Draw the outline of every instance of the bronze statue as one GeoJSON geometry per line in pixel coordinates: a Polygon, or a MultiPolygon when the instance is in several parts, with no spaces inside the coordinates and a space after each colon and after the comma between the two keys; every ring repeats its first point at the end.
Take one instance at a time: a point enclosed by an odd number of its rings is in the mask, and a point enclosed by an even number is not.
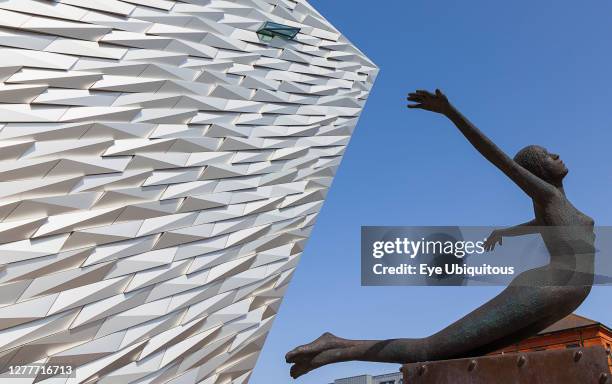
{"type": "Polygon", "coordinates": [[[495,231],[488,237],[485,248],[491,250],[505,237],[540,232],[550,256],[550,264],[521,273],[496,297],[444,329],[426,338],[378,340],[348,340],[326,333],[311,343],[296,348],[286,355],[286,361],[293,364],[290,372],[292,377],[296,378],[324,365],[352,360],[403,364],[407,363],[477,356],[494,351],[517,342],[540,331],[573,312],[589,294],[593,281],[594,255],[594,221],[574,207],[566,197],[562,182],[568,171],[557,154],[550,153],[543,147],[529,146],[519,151],[513,159],[508,156],[457,110],[438,89],[433,93],[420,90],[408,95],[409,108],[417,108],[439,113],[450,119],[467,139],[482,155],[511,179],[532,199],[535,219],[507,229],[495,231]]]}

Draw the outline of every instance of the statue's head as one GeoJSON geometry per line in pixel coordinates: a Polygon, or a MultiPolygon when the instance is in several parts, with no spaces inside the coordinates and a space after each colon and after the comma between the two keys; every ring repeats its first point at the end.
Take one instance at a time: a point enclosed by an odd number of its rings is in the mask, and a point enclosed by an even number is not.
{"type": "Polygon", "coordinates": [[[522,149],[515,155],[514,160],[520,165],[538,177],[554,185],[559,184],[568,173],[568,169],[560,158],[558,154],[551,153],[541,146],[531,145],[522,149]]]}

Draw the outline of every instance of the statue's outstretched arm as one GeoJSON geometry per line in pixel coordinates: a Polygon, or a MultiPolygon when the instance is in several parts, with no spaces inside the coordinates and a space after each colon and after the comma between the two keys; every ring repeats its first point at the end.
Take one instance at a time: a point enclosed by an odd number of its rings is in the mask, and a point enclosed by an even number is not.
{"type": "Polygon", "coordinates": [[[494,249],[496,244],[502,245],[503,237],[513,237],[525,235],[535,233],[539,233],[539,229],[538,226],[540,225],[536,219],[533,219],[529,221],[521,224],[506,228],[493,230],[491,234],[487,238],[484,245],[485,250],[490,251],[494,249]]]}
{"type": "Polygon", "coordinates": [[[527,194],[534,199],[542,201],[551,196],[555,189],[552,185],[539,178],[518,164],[511,158],[507,155],[453,106],[442,92],[437,89],[435,94],[423,90],[419,90],[414,93],[409,94],[408,100],[418,103],[409,105],[409,108],[419,108],[443,114],[451,120],[474,147],[488,160],[498,168],[512,180],[527,194]]]}
{"type": "Polygon", "coordinates": [[[511,227],[506,228],[499,230],[503,237],[509,237],[520,236],[534,233],[538,232],[537,226],[542,225],[537,222],[536,218],[531,220],[511,227]]]}

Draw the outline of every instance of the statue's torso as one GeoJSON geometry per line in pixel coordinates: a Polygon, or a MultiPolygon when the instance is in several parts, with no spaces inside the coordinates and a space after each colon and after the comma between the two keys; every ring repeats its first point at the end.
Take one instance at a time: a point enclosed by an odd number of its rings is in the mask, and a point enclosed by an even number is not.
{"type": "Polygon", "coordinates": [[[594,228],[594,220],[574,207],[564,195],[560,193],[544,205],[533,204],[537,223],[542,227],[541,234],[550,256],[550,274],[547,279],[563,281],[567,284],[574,285],[588,285],[592,284],[594,269],[594,243],[595,239],[594,228]],[[572,271],[579,272],[573,274],[567,281],[566,271],[572,271]]]}

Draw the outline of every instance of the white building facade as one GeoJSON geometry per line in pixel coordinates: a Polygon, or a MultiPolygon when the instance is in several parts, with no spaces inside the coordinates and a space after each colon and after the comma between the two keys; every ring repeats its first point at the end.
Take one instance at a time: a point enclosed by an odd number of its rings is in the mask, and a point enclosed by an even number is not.
{"type": "MultiPolygon", "coordinates": [[[[376,76],[378,68],[303,0],[7,0],[0,2],[0,259],[0,371],[22,364],[69,364],[76,369],[72,378],[45,378],[42,383],[201,383],[212,384],[247,383],[258,356],[376,76]],[[266,21],[300,30],[294,37],[257,34],[266,21]]],[[[0,382],[34,383],[35,378],[2,378],[0,382]]]]}
{"type": "Polygon", "coordinates": [[[334,380],[334,382],[329,384],[403,384],[403,380],[402,375],[399,371],[395,373],[391,373],[379,375],[363,375],[355,376],[344,378],[334,380]]]}

